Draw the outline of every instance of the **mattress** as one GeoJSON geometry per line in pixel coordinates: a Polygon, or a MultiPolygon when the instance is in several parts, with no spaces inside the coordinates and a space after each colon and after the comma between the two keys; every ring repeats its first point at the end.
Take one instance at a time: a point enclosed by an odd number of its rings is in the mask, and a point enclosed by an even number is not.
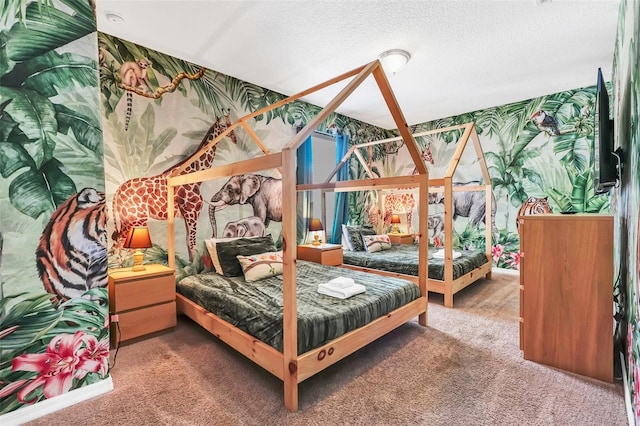
{"type": "MultiPolygon", "coordinates": [[[[404,244],[392,244],[391,249],[371,253],[364,251],[343,251],[343,263],[345,264],[415,276],[418,276],[418,245],[404,244]]],[[[480,251],[461,251],[460,257],[453,260],[453,278],[456,279],[466,274],[488,262],[486,254],[480,251]]],[[[428,274],[429,279],[444,280],[444,259],[433,258],[433,254],[438,250],[429,249],[428,274]]]]}
{"type": "MultiPolygon", "coordinates": [[[[298,260],[296,272],[298,343],[298,354],[305,353],[394,310],[420,297],[419,288],[412,282],[404,280],[298,260]],[[317,290],[318,285],[340,276],[352,278],[355,282],[366,286],[366,292],[347,299],[339,299],[319,294],[317,290]]],[[[282,321],[283,314],[282,293],[283,281],[281,275],[249,283],[242,277],[227,278],[212,272],[186,277],[177,284],[177,292],[254,337],[282,352],[282,321]]]]}

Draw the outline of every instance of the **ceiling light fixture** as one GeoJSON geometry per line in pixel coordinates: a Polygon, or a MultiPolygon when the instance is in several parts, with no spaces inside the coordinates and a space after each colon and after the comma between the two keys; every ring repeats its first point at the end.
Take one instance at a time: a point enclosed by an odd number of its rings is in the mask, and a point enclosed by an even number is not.
{"type": "Polygon", "coordinates": [[[116,24],[122,23],[125,21],[123,17],[116,13],[111,11],[105,11],[105,16],[108,22],[116,24]]]}
{"type": "Polygon", "coordinates": [[[411,57],[410,53],[404,50],[400,49],[392,49],[384,52],[380,54],[378,58],[382,64],[383,68],[387,74],[395,75],[397,73],[406,65],[411,57]]]}

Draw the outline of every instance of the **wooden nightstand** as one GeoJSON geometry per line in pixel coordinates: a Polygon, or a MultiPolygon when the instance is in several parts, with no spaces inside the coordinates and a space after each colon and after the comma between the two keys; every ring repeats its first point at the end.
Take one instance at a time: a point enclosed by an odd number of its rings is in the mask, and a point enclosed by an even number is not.
{"type": "Polygon", "coordinates": [[[414,238],[413,234],[400,233],[394,234],[395,233],[390,233],[386,235],[388,235],[392,244],[413,244],[414,242],[414,238]]]}
{"type": "Polygon", "coordinates": [[[299,245],[297,248],[297,258],[303,260],[315,262],[324,265],[337,266],[342,264],[343,260],[343,255],[342,246],[337,244],[323,244],[316,246],[309,244],[305,245],[299,245]]]}
{"type": "MultiPolygon", "coordinates": [[[[109,303],[110,313],[119,315],[120,343],[176,326],[175,280],[174,270],[162,265],[145,265],[146,270],[134,273],[131,268],[113,269],[108,271],[109,303]]],[[[114,348],[118,341],[118,331],[116,323],[111,323],[111,344],[114,348]]]]}

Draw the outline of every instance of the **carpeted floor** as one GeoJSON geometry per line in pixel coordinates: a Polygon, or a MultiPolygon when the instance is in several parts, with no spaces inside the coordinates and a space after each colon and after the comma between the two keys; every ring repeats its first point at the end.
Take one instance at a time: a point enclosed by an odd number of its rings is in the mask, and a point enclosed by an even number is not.
{"type": "Polygon", "coordinates": [[[301,384],[298,413],[289,413],[284,409],[282,382],[216,339],[186,318],[180,317],[175,331],[122,347],[112,372],[115,389],[110,393],[33,421],[31,425],[297,425],[627,425],[622,385],[610,385],[523,360],[518,346],[519,278],[513,273],[494,271],[492,280],[479,281],[456,295],[454,309],[443,308],[441,295],[430,295],[428,328],[423,328],[413,320],[301,384]]]}

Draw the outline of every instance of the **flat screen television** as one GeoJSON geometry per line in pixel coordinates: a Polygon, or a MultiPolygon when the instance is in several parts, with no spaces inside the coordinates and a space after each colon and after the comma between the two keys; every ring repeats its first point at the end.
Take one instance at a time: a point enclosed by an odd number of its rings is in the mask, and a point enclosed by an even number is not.
{"type": "Polygon", "coordinates": [[[594,160],[593,164],[594,170],[593,176],[595,192],[599,194],[606,193],[616,185],[618,177],[618,157],[614,152],[613,121],[609,116],[609,97],[600,67],[598,70],[594,124],[594,145],[593,150],[594,160]]]}

